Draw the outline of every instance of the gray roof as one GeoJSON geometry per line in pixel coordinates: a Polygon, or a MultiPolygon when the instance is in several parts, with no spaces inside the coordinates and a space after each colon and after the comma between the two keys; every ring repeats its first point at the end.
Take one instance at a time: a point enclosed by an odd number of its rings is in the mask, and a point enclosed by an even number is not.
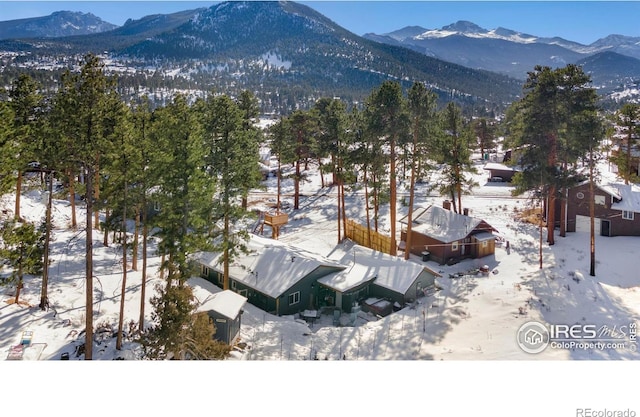
{"type": "MultiPolygon", "coordinates": [[[[451,210],[432,205],[427,208],[419,208],[414,211],[412,217],[412,231],[434,238],[441,242],[448,243],[457,241],[466,238],[483,220],[459,214],[451,210]]],[[[407,215],[399,221],[403,224],[407,225],[407,215]]]]}
{"type": "Polygon", "coordinates": [[[343,264],[347,266],[345,270],[328,275],[318,280],[318,282],[337,291],[344,292],[370,281],[379,286],[391,289],[402,294],[406,292],[422,272],[426,271],[435,276],[440,276],[435,272],[414,262],[367,248],[352,243],[341,260],[343,264]]]}
{"type": "MultiPolygon", "coordinates": [[[[247,245],[250,251],[248,255],[239,255],[229,268],[229,272],[232,279],[271,297],[276,298],[283,294],[294,285],[319,267],[324,266],[337,269],[344,269],[345,267],[336,262],[302,249],[293,247],[272,239],[251,235],[247,245]]],[[[201,252],[194,255],[194,259],[203,265],[222,273],[221,253],[201,252]]]]}
{"type": "Polygon", "coordinates": [[[212,310],[217,312],[232,320],[236,319],[247,301],[247,298],[229,290],[224,290],[224,291],[213,294],[206,299],[198,308],[198,311],[207,311],[212,310]]]}

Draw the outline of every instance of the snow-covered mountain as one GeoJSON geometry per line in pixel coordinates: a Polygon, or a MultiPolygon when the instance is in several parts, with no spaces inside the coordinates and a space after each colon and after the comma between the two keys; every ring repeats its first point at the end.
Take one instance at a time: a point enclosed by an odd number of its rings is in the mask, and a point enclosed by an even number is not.
{"type": "Polygon", "coordinates": [[[19,38],[36,38],[41,37],[48,38],[52,38],[76,35],[81,35],[104,32],[117,28],[118,26],[104,21],[100,18],[90,13],[86,13],[67,11],[57,11],[48,16],[4,21],[0,22],[0,39],[19,38]]]}
{"type": "Polygon", "coordinates": [[[426,29],[419,26],[410,26],[385,34],[366,34],[365,37],[378,42],[404,46],[430,56],[478,69],[483,69],[502,73],[521,79],[536,65],[554,66],[575,63],[592,55],[604,52],[613,52],[640,60],[640,37],[633,37],[618,35],[610,35],[589,45],[585,45],[558,37],[540,37],[501,27],[489,30],[468,21],[459,21],[438,29],[426,29]]]}

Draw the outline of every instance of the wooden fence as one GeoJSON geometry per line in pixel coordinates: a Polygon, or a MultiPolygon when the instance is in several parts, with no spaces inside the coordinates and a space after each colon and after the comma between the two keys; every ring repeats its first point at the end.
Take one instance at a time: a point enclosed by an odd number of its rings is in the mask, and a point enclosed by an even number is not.
{"type": "Polygon", "coordinates": [[[373,230],[368,232],[367,227],[359,224],[351,220],[347,220],[346,225],[346,237],[358,244],[362,246],[368,247],[374,250],[389,254],[391,253],[391,238],[373,230]],[[369,241],[369,232],[371,237],[369,241]]]}

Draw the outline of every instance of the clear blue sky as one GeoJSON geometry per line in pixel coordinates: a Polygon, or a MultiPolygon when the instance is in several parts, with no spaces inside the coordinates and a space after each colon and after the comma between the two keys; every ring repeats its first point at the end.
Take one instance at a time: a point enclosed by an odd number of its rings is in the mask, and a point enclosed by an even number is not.
{"type": "MultiPolygon", "coordinates": [[[[589,44],[609,34],[618,34],[640,37],[640,1],[570,1],[566,2],[550,1],[427,1],[363,1],[302,1],[338,24],[359,35],[369,32],[381,34],[393,31],[409,25],[417,25],[430,29],[438,28],[460,20],[471,21],[487,29],[502,27],[538,36],[558,36],[585,44],[589,44]]],[[[90,12],[111,23],[121,25],[129,18],[137,19],[149,14],[168,13],[199,7],[209,7],[217,2],[213,1],[48,1],[0,1],[0,21],[47,15],[55,11],[64,10],[90,12]]]]}

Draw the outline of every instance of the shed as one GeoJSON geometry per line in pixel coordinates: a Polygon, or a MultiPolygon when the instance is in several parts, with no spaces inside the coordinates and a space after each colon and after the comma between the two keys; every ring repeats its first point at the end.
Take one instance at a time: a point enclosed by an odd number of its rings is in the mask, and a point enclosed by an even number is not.
{"type": "Polygon", "coordinates": [[[206,311],[214,323],[216,330],[214,335],[214,339],[221,341],[230,345],[234,343],[239,333],[241,321],[242,310],[248,299],[227,289],[209,296],[198,308],[198,312],[202,312],[206,311]]]}

